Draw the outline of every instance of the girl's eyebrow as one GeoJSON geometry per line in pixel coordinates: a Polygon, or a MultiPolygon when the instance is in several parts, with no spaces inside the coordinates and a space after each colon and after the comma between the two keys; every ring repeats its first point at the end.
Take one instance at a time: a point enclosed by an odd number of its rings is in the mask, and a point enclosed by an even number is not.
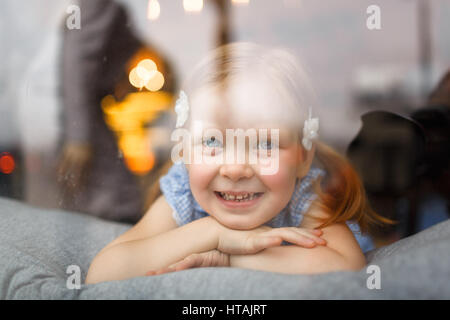
{"type": "MultiPolygon", "coordinates": [[[[269,140],[276,134],[275,130],[277,131],[279,139],[286,139],[293,140],[294,137],[298,136],[298,133],[292,133],[292,130],[282,129],[284,128],[262,127],[245,127],[247,128],[235,127],[227,128],[223,126],[211,124],[212,123],[207,123],[202,126],[202,131],[201,135],[204,136],[206,131],[213,129],[221,132],[223,137],[226,137],[227,130],[243,130],[244,134],[249,130],[253,129],[259,139],[259,135],[264,135],[263,131],[269,140]]],[[[213,134],[208,134],[208,136],[213,136],[213,134]]],[[[198,136],[195,133],[194,136],[198,136]]]]}
{"type": "MultiPolygon", "coordinates": [[[[267,139],[271,139],[274,135],[276,133],[272,131],[277,130],[277,132],[279,139],[291,139],[296,136],[296,133],[292,133],[291,131],[283,129],[277,128],[264,128],[262,129],[267,131],[265,131],[266,133],[267,139]]],[[[255,129],[257,130],[258,137],[260,134],[259,129],[255,129]]]]}

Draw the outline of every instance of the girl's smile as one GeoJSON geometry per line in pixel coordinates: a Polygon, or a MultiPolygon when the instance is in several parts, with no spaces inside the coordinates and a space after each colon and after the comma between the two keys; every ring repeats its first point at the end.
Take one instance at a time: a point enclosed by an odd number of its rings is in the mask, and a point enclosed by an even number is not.
{"type": "Polygon", "coordinates": [[[226,208],[234,209],[245,208],[252,207],[258,203],[264,195],[264,192],[251,192],[243,191],[239,192],[231,191],[214,191],[216,197],[222,205],[223,204],[226,208]]]}

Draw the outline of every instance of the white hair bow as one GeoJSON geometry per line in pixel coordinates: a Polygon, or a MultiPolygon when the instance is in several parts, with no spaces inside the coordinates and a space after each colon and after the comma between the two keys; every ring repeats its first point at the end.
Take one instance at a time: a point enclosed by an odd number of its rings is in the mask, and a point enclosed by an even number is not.
{"type": "Polygon", "coordinates": [[[317,139],[318,135],[319,123],[319,119],[317,118],[312,118],[312,109],[310,106],[309,111],[309,115],[308,119],[304,121],[303,136],[302,143],[306,150],[311,150],[312,146],[312,141],[316,139],[317,139]]]}
{"type": "Polygon", "coordinates": [[[175,111],[177,115],[176,128],[182,127],[184,125],[188,118],[189,112],[189,105],[187,96],[184,91],[180,91],[180,95],[176,102],[175,109],[175,111]]]}

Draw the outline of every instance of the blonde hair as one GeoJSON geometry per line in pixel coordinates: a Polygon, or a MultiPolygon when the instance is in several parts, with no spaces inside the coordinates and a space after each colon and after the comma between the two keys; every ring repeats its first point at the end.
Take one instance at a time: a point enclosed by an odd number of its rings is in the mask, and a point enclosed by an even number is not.
{"type": "Polygon", "coordinates": [[[214,49],[196,66],[187,78],[183,85],[183,90],[191,97],[197,89],[216,84],[224,93],[231,82],[240,77],[244,77],[251,74],[268,80],[279,97],[285,101],[284,107],[288,108],[290,119],[294,119],[298,125],[308,116],[308,106],[316,105],[316,95],[310,82],[310,78],[305,69],[297,60],[293,54],[284,49],[276,48],[267,48],[257,44],[246,42],[234,42],[214,49]]]}
{"type": "MultiPolygon", "coordinates": [[[[198,64],[183,85],[183,89],[189,96],[202,87],[209,85],[215,85],[221,87],[225,91],[230,82],[236,78],[247,73],[254,73],[271,81],[275,90],[283,99],[287,98],[287,111],[290,118],[295,119],[300,129],[308,114],[308,108],[315,106],[316,96],[309,79],[308,73],[295,56],[284,49],[268,48],[256,44],[244,42],[238,42],[225,45],[215,49],[198,64]]],[[[364,188],[358,175],[348,160],[323,143],[317,141],[315,150],[317,159],[327,172],[327,176],[324,181],[318,180],[314,183],[314,188],[319,197],[318,205],[329,214],[328,218],[322,221],[322,227],[335,223],[351,220],[358,222],[363,232],[368,231],[368,227],[373,224],[391,223],[391,221],[378,215],[370,208],[364,188]]],[[[299,142],[303,131],[299,130],[299,142]]]]}

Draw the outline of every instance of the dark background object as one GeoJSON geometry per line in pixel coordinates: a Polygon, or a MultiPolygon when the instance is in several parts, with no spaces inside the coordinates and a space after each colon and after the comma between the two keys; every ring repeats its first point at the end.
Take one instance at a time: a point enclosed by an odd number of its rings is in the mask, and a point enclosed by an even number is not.
{"type": "Polygon", "coordinates": [[[417,207],[415,202],[421,177],[424,171],[425,143],[426,145],[425,135],[420,125],[411,118],[385,111],[371,111],[362,116],[362,127],[358,134],[350,144],[346,154],[362,178],[370,202],[374,210],[383,216],[399,222],[391,227],[384,227],[375,232],[381,237],[386,237],[398,231],[401,237],[414,233],[416,228],[415,224],[417,207]],[[403,217],[398,214],[397,210],[399,201],[404,198],[408,199],[409,206],[407,215],[403,217]]]}
{"type": "Polygon", "coordinates": [[[387,193],[398,196],[403,195],[406,190],[416,183],[423,164],[425,145],[425,135],[419,124],[413,120],[387,111],[374,111],[362,115],[363,126],[359,133],[350,144],[347,151],[348,156],[356,167],[363,179],[368,192],[373,193],[387,193]]]}
{"type": "Polygon", "coordinates": [[[433,214],[436,209],[428,202],[430,195],[436,196],[442,201],[446,201],[447,211],[447,216],[450,211],[449,205],[450,191],[450,108],[443,106],[426,106],[413,113],[411,117],[407,117],[385,111],[375,111],[367,113],[362,116],[363,125],[358,134],[350,144],[346,154],[362,178],[371,205],[378,213],[397,222],[394,226],[381,228],[375,232],[381,238],[388,238],[394,234],[394,239],[411,235],[421,230],[418,224],[419,214],[433,214]]]}
{"type": "Polygon", "coordinates": [[[425,156],[425,165],[424,180],[426,180],[431,192],[435,192],[441,196],[446,200],[449,213],[450,211],[450,106],[444,105],[426,106],[416,111],[412,114],[412,118],[419,123],[420,123],[426,135],[427,140],[425,156]]]}
{"type": "Polygon", "coordinates": [[[19,200],[23,200],[24,194],[24,180],[23,159],[21,150],[17,148],[0,148],[0,196],[4,197],[13,198],[19,200]]]}

